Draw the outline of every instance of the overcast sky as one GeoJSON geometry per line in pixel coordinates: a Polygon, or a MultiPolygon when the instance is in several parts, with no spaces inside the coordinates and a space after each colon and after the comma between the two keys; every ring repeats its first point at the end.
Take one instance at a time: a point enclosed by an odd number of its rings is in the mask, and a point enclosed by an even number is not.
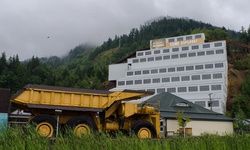
{"type": "Polygon", "coordinates": [[[0,53],[5,52],[8,57],[18,54],[21,61],[30,58],[34,55],[39,57],[60,56],[67,54],[72,49],[76,46],[83,43],[94,43],[100,45],[110,37],[112,38],[116,35],[128,34],[132,28],[137,28],[149,20],[161,16],[186,17],[221,27],[224,26],[228,29],[239,31],[243,25],[247,30],[250,23],[250,8],[250,0],[0,0],[0,53]]]}

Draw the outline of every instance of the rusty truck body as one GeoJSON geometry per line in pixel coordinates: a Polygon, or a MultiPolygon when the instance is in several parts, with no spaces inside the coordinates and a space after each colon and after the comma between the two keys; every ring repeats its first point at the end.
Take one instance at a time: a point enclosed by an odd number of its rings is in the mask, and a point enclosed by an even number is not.
{"type": "Polygon", "coordinates": [[[128,101],[141,98],[153,94],[145,91],[135,91],[127,90],[114,92],[95,90],[90,90],[70,88],[51,86],[28,84],[21,90],[11,97],[11,101],[13,106],[32,114],[28,120],[36,125],[36,129],[41,136],[48,137],[54,136],[57,131],[59,125],[60,128],[67,127],[72,128],[74,133],[79,136],[83,134],[89,134],[94,131],[99,132],[111,132],[120,130],[120,131],[128,133],[135,133],[140,138],[150,138],[159,137],[160,133],[159,129],[160,125],[160,115],[154,108],[146,105],[142,107],[138,107],[136,103],[132,103],[128,101]]]}

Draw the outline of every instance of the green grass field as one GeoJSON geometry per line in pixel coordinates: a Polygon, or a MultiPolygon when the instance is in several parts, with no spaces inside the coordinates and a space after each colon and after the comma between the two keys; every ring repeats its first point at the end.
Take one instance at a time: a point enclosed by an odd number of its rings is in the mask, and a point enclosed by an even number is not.
{"type": "Polygon", "coordinates": [[[218,150],[246,150],[250,149],[250,136],[246,134],[221,136],[215,135],[206,135],[199,137],[188,137],[184,138],[180,137],[176,137],[168,139],[138,139],[137,137],[133,137],[125,136],[121,134],[117,134],[115,138],[111,137],[107,134],[98,134],[86,136],[79,138],[69,132],[63,135],[59,134],[57,138],[52,138],[52,139],[40,137],[36,132],[34,128],[30,126],[23,128],[18,127],[16,128],[10,127],[5,130],[2,129],[0,135],[0,150],[89,150],[98,150],[102,149],[107,150],[147,150],[145,149],[154,150],[218,150]]]}

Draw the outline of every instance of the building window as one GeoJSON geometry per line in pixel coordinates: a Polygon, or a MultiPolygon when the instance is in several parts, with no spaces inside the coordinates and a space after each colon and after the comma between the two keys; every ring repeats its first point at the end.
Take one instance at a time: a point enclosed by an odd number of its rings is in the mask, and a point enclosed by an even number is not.
{"type": "Polygon", "coordinates": [[[155,93],[155,89],[147,89],[147,91],[155,93]]]}
{"type": "Polygon", "coordinates": [[[177,59],[178,58],[178,54],[174,54],[176,55],[171,55],[172,60],[173,59],[177,59]]]}
{"type": "Polygon", "coordinates": [[[198,91],[198,87],[196,86],[190,86],[192,87],[188,87],[189,92],[194,92],[198,91]]]}
{"type": "Polygon", "coordinates": [[[151,55],[151,51],[147,51],[146,50],[145,55],[151,55]]]}
{"type": "Polygon", "coordinates": [[[184,54],[180,54],[180,58],[184,58],[188,56],[187,55],[185,52],[184,54]]]}
{"type": "Polygon", "coordinates": [[[152,69],[151,71],[151,75],[152,74],[158,73],[158,69],[152,69]]]}
{"type": "Polygon", "coordinates": [[[206,107],[206,105],[205,101],[195,101],[194,103],[200,106],[205,107],[206,107]]]}
{"type": "Polygon", "coordinates": [[[191,53],[188,53],[189,58],[190,57],[192,57],[196,56],[196,53],[195,52],[191,53]]]}
{"type": "Polygon", "coordinates": [[[213,74],[213,79],[217,79],[222,78],[222,73],[215,73],[217,74],[213,74]]]}
{"type": "Polygon", "coordinates": [[[159,68],[159,73],[166,73],[166,68],[161,68],[160,70],[159,68]]]}
{"type": "Polygon", "coordinates": [[[192,45],[192,50],[194,50],[199,49],[199,45],[194,45],[193,47],[192,45]]]}
{"type": "Polygon", "coordinates": [[[142,84],[142,80],[135,80],[135,84],[142,84]]]}
{"type": "Polygon", "coordinates": [[[174,38],[170,39],[168,39],[168,42],[174,42],[174,38]]]}
{"type": "Polygon", "coordinates": [[[165,124],[164,126],[164,120],[161,119],[160,122],[160,132],[165,132],[164,128],[165,124]]]}
{"type": "Polygon", "coordinates": [[[142,58],[141,57],[140,62],[146,62],[146,58],[142,58]]]}
{"type": "Polygon", "coordinates": [[[127,72],[127,76],[132,76],[133,75],[133,71],[129,71],[131,72],[127,72]]]}
{"type": "Polygon", "coordinates": [[[171,81],[173,82],[177,82],[180,81],[180,77],[171,77],[171,81]]]}
{"type": "Polygon", "coordinates": [[[143,74],[149,74],[149,70],[143,70],[143,74]]]}
{"type": "Polygon", "coordinates": [[[210,44],[203,44],[203,48],[210,48],[210,44]]]}
{"type": "Polygon", "coordinates": [[[176,88],[167,88],[167,92],[174,93],[176,92],[176,88]]]}
{"type": "Polygon", "coordinates": [[[130,81],[126,81],[126,85],[133,85],[133,80],[128,80],[130,81]]]}
{"type": "Polygon", "coordinates": [[[167,56],[163,56],[164,61],[165,60],[170,59],[170,55],[165,55],[167,56]]]}
{"type": "Polygon", "coordinates": [[[186,36],[186,40],[191,40],[192,38],[192,36],[186,36]]]}
{"type": "Polygon", "coordinates": [[[183,37],[179,37],[178,39],[177,37],[177,41],[183,41],[183,37]]]}
{"type": "Polygon", "coordinates": [[[163,53],[169,53],[171,51],[168,49],[163,49],[163,53]]]}
{"type": "Polygon", "coordinates": [[[162,56],[159,56],[155,57],[155,60],[157,61],[162,60],[162,56]]]}
{"type": "Polygon", "coordinates": [[[160,78],[155,78],[154,80],[153,78],[153,83],[160,83],[160,78]]]}
{"type": "Polygon", "coordinates": [[[220,85],[212,85],[211,87],[213,91],[216,90],[221,90],[222,88],[222,86],[220,85]]]}
{"type": "Polygon", "coordinates": [[[202,75],[202,80],[212,79],[211,78],[211,74],[206,74],[202,75]]]}
{"type": "Polygon", "coordinates": [[[178,87],[178,92],[187,92],[187,88],[185,87],[178,87]]]}
{"type": "Polygon", "coordinates": [[[149,56],[148,61],[154,61],[154,57],[150,57],[149,56]]]}
{"type": "Polygon", "coordinates": [[[223,54],[224,53],[223,49],[218,49],[220,50],[216,50],[216,54],[223,54]]]}
{"type": "Polygon", "coordinates": [[[193,70],[194,70],[194,66],[186,66],[186,71],[193,70]]]}
{"type": "Polygon", "coordinates": [[[205,69],[209,69],[213,68],[213,64],[205,64],[205,69]]]}
{"type": "Polygon", "coordinates": [[[157,93],[161,93],[165,92],[165,88],[159,88],[158,90],[157,88],[157,93]]]}
{"type": "Polygon", "coordinates": [[[143,52],[137,52],[137,56],[143,56],[143,52]]]}
{"type": "Polygon", "coordinates": [[[132,63],[133,62],[134,63],[138,63],[140,61],[137,59],[133,59],[132,63]]]}
{"type": "Polygon", "coordinates": [[[182,47],[182,51],[190,50],[189,49],[189,47],[182,47]]]}
{"type": "Polygon", "coordinates": [[[118,86],[122,86],[125,85],[125,81],[118,81],[118,86]]]}
{"type": "Polygon", "coordinates": [[[135,75],[141,75],[141,71],[135,71],[135,75]]]}
{"type": "Polygon", "coordinates": [[[160,50],[156,50],[155,49],[154,54],[160,54],[160,50]]]}
{"type": "Polygon", "coordinates": [[[199,52],[197,52],[197,56],[204,56],[205,54],[205,52],[203,51],[199,52]]]}
{"type": "Polygon", "coordinates": [[[177,71],[184,71],[184,67],[177,67],[177,71]]]}
{"type": "Polygon", "coordinates": [[[199,35],[195,35],[195,39],[200,38],[201,38],[201,37],[200,33],[199,35]]]}
{"type": "Polygon", "coordinates": [[[200,91],[209,91],[209,86],[207,85],[205,86],[200,86],[200,91]]]}
{"type": "Polygon", "coordinates": [[[214,54],[214,50],[209,50],[211,51],[206,51],[206,55],[213,55],[214,54]]]}
{"type": "Polygon", "coordinates": [[[192,75],[191,79],[194,80],[200,80],[200,75],[192,75]]]}
{"type": "Polygon", "coordinates": [[[190,80],[190,76],[182,76],[181,79],[183,81],[189,81],[190,80]]]}
{"type": "Polygon", "coordinates": [[[203,65],[195,65],[195,70],[199,70],[203,69],[203,65]]]}
{"type": "Polygon", "coordinates": [[[173,66],[172,68],[168,68],[168,72],[175,72],[175,68],[173,66]]]}
{"type": "Polygon", "coordinates": [[[168,77],[164,78],[162,78],[162,82],[170,82],[170,78],[168,77]]]}
{"type": "Polygon", "coordinates": [[[179,48],[174,48],[173,47],[172,52],[178,52],[179,50],[179,48]]]}
{"type": "Polygon", "coordinates": [[[218,47],[222,46],[222,42],[218,42],[220,43],[214,43],[215,48],[216,47],[218,47]]]}
{"type": "MultiPolygon", "coordinates": [[[[217,99],[216,101],[212,101],[212,107],[219,107],[219,101],[217,99]]],[[[209,105],[209,102],[208,103],[209,105]]]]}
{"type": "Polygon", "coordinates": [[[216,63],[215,66],[215,68],[223,68],[223,63],[216,63]]]}
{"type": "Polygon", "coordinates": [[[150,84],[151,83],[151,79],[144,79],[143,82],[145,84],[150,84]]]}

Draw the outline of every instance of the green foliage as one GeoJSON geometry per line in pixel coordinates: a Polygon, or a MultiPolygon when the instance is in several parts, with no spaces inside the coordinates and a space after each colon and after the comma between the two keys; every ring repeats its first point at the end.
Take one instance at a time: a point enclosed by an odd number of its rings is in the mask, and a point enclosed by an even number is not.
{"type": "Polygon", "coordinates": [[[192,120],[188,117],[184,117],[184,111],[182,110],[183,111],[179,110],[178,110],[176,114],[176,118],[179,126],[182,127],[186,127],[187,123],[191,121],[192,120]]]}
{"type": "Polygon", "coordinates": [[[239,129],[237,130],[242,130],[244,127],[244,121],[246,118],[245,114],[242,109],[238,106],[238,109],[236,113],[235,111],[236,115],[235,113],[234,124],[234,128],[239,129]]]}
{"type": "MultiPolygon", "coordinates": [[[[241,92],[241,94],[236,95],[233,102],[233,110],[232,108],[233,117],[240,119],[242,119],[249,118],[250,116],[250,75],[242,84],[240,88],[241,92]]],[[[239,127],[241,127],[240,124],[239,127]]]]}
{"type": "Polygon", "coordinates": [[[243,59],[238,60],[235,62],[234,63],[235,67],[239,70],[250,70],[250,54],[248,54],[247,57],[246,57],[243,59]]]}
{"type": "Polygon", "coordinates": [[[60,133],[57,138],[46,138],[40,137],[32,126],[27,125],[22,128],[20,127],[16,127],[14,128],[10,127],[0,133],[0,149],[7,150],[32,150],[36,149],[39,150],[43,149],[48,150],[52,150],[72,149],[79,150],[83,149],[88,150],[97,150],[101,149],[108,150],[135,150],[133,149],[140,150],[148,149],[156,150],[160,149],[169,150],[220,150],[250,149],[250,138],[248,134],[237,134],[222,136],[205,134],[199,137],[193,137],[191,136],[186,138],[178,137],[174,137],[170,139],[140,139],[135,136],[126,136],[119,132],[113,138],[108,134],[101,133],[97,135],[93,134],[88,136],[78,137],[70,133],[64,135],[60,133]]]}
{"type": "Polygon", "coordinates": [[[211,30],[212,29],[202,28],[204,29],[197,28],[199,29],[195,29],[191,32],[192,34],[199,33],[204,33],[207,41],[214,40],[225,40],[228,38],[228,34],[227,31],[220,28],[216,28],[211,30]]]}
{"type": "Polygon", "coordinates": [[[250,28],[249,26],[248,30],[244,30],[246,29],[242,26],[240,32],[239,41],[245,44],[250,44],[250,28]]]}

